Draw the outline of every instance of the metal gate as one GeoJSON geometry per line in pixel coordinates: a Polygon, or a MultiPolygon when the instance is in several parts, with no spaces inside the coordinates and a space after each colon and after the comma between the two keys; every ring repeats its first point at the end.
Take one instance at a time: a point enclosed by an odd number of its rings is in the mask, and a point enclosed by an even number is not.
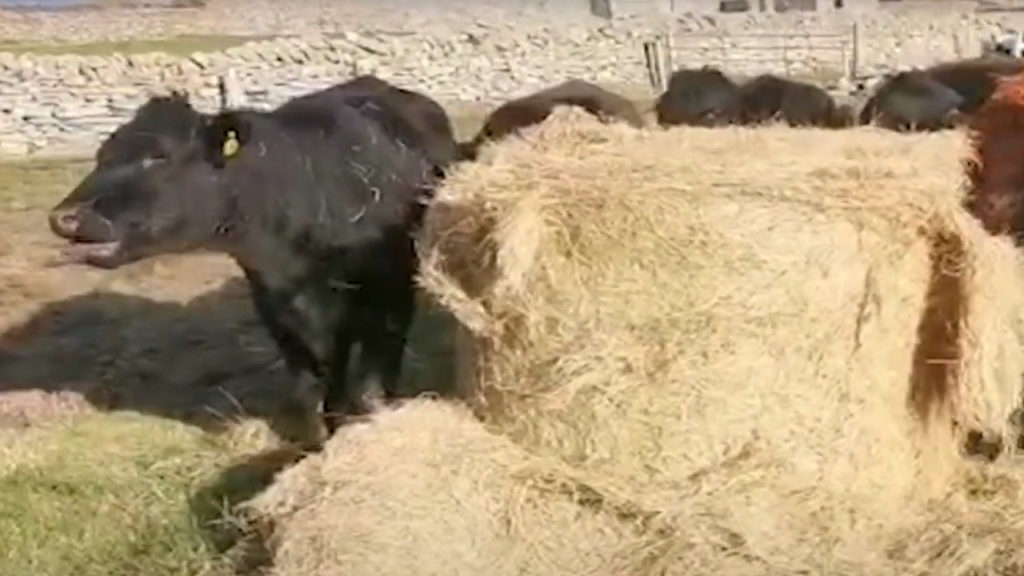
{"type": "Polygon", "coordinates": [[[772,73],[809,80],[822,85],[831,85],[843,78],[852,79],[857,77],[858,47],[859,36],[857,25],[853,24],[847,29],[830,32],[799,32],[781,33],[763,32],[735,34],[692,32],[667,33],[644,43],[644,56],[651,84],[656,90],[664,91],[672,71],[680,67],[694,68],[704,65],[713,65],[730,74],[749,75],[772,73]]]}

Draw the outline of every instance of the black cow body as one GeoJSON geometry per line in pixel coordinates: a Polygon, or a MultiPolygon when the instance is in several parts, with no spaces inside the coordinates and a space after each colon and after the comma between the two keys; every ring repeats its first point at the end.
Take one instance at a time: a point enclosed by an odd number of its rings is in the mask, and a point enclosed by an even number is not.
{"type": "Polygon", "coordinates": [[[428,96],[396,86],[374,75],[362,75],[326,89],[298,97],[282,105],[282,107],[315,105],[322,106],[345,105],[355,107],[364,115],[379,123],[391,136],[404,145],[421,150],[433,164],[442,171],[457,157],[457,146],[451,121],[443,107],[428,96]]]}
{"type": "Polygon", "coordinates": [[[777,120],[781,120],[791,126],[813,126],[838,128],[852,125],[852,115],[847,108],[837,106],[833,98],[821,88],[810,84],[779,77],[771,74],[763,74],[752,79],[741,87],[742,111],[742,119],[744,124],[757,124],[777,120]]]}
{"type": "Polygon", "coordinates": [[[699,69],[681,69],[674,72],[671,76],[667,90],[659,98],[655,107],[657,121],[660,126],[684,125],[711,126],[738,123],[741,119],[742,101],[739,87],[721,71],[711,67],[705,66],[699,69]]]}
{"type": "Polygon", "coordinates": [[[345,415],[370,411],[365,395],[379,384],[387,396],[394,396],[407,332],[413,316],[415,257],[412,235],[437,179],[424,152],[398,142],[386,129],[344,101],[318,93],[292,101],[271,112],[226,111],[212,117],[195,112],[183,98],[156,99],[141,107],[133,120],[119,128],[98,150],[96,168],[50,213],[53,232],[70,240],[74,259],[97,267],[114,268],[155,255],[210,249],[228,254],[239,264],[249,282],[256,311],[278,345],[292,374],[310,373],[325,386],[323,411],[329,434],[345,415]],[[361,343],[363,376],[355,383],[347,379],[350,353],[355,343],[361,343]]]}
{"type": "Polygon", "coordinates": [[[873,123],[892,130],[903,131],[935,131],[953,127],[962,119],[959,110],[963,100],[957,92],[937,81],[924,71],[912,70],[898,73],[883,81],[862,109],[859,120],[861,124],[873,123]]]}
{"type": "Polygon", "coordinates": [[[475,159],[478,148],[485,142],[499,140],[525,127],[541,123],[549,116],[555,107],[561,105],[579,107],[603,121],[620,120],[638,128],[643,126],[643,121],[634,104],[624,97],[591,83],[577,79],[572,79],[532,94],[506,102],[489,114],[482,127],[472,141],[460,145],[460,158],[466,160],[475,159]]]}
{"type": "Polygon", "coordinates": [[[924,70],[930,77],[955,91],[963,99],[957,109],[966,114],[973,114],[987,101],[994,91],[999,78],[1024,72],[1024,61],[1006,56],[990,56],[936,64],[924,70]]]}

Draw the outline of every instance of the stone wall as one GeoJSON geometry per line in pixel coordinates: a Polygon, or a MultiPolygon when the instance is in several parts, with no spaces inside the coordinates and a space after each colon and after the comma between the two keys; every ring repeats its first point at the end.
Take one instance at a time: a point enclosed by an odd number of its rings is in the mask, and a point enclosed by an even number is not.
{"type": "MultiPolygon", "coordinates": [[[[388,19],[331,14],[328,9],[261,22],[246,19],[247,12],[135,12],[133,18],[151,22],[153,33],[180,34],[186,25],[192,34],[213,30],[238,34],[243,26],[249,34],[281,36],[247,43],[218,53],[198,53],[186,58],[157,54],[99,56],[0,54],[0,155],[86,153],[149,95],[173,88],[189,90],[199,108],[212,109],[217,105],[217,76],[233,68],[251,105],[270,108],[293,96],[362,73],[374,73],[406,87],[424,91],[450,106],[469,101],[488,103],[531,91],[574,76],[618,87],[648,87],[642,43],[671,28],[678,39],[697,32],[702,36],[679,42],[676,65],[717,61],[734,74],[782,69],[763,58],[756,65],[728,58],[751,32],[788,32],[827,31],[849,34],[854,20],[841,14],[711,16],[675,15],[669,23],[662,17],[603,20],[572,11],[520,13],[486,12],[480,3],[476,14],[407,12],[402,18],[389,11],[388,19]],[[281,22],[289,20],[286,37],[281,22]]],[[[858,15],[860,71],[871,72],[978,53],[978,42],[997,28],[997,20],[973,15],[876,14],[858,15]]],[[[137,21],[111,16],[91,21],[87,15],[71,17],[77,40],[119,36],[137,21]]],[[[36,26],[36,39],[54,32],[53,15],[12,18],[0,14],[0,35],[10,39],[36,26]]],[[[837,57],[796,51],[797,69],[840,67],[837,57]]]]}

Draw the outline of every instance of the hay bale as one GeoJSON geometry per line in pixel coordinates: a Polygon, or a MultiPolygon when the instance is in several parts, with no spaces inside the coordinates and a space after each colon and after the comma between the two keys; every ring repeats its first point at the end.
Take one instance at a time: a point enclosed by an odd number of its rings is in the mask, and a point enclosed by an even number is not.
{"type": "Polygon", "coordinates": [[[432,575],[459,576],[539,574],[575,576],[587,574],[612,576],[622,544],[639,542],[640,530],[628,513],[611,514],[592,502],[582,504],[588,494],[576,492],[571,477],[527,455],[508,440],[488,433],[467,409],[428,400],[414,400],[396,411],[379,414],[372,422],[341,429],[319,453],[280,475],[269,490],[247,504],[247,513],[272,524],[270,544],[275,561],[270,574],[281,576],[380,576],[432,575]]]}
{"type": "MultiPolygon", "coordinates": [[[[422,244],[422,283],[468,330],[459,340],[473,349],[472,381],[460,384],[486,425],[537,455],[558,457],[604,494],[624,498],[672,526],[671,535],[637,550],[636,562],[674,574],[758,574],[807,570],[840,573],[904,574],[921,566],[951,575],[990,557],[956,555],[970,542],[938,537],[898,553],[890,548],[908,535],[923,535],[938,517],[928,502],[959,510],[967,465],[957,451],[963,436],[973,428],[992,438],[1005,432],[1024,370],[1024,276],[1019,256],[1008,242],[991,238],[959,207],[965,143],[958,134],[894,135],[870,128],[835,132],[779,128],[638,130],[600,124],[569,110],[511,140],[487,147],[476,164],[462,166],[450,176],[428,216],[422,244]]],[[[998,517],[1006,499],[986,511],[998,517]]]]}

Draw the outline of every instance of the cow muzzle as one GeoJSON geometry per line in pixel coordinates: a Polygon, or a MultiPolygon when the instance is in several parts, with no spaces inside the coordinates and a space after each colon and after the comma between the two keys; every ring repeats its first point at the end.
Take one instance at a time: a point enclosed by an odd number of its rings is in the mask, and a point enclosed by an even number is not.
{"type": "Polygon", "coordinates": [[[80,221],[76,210],[72,209],[55,209],[49,215],[49,225],[52,232],[58,236],[67,239],[73,239],[78,232],[80,221]]]}
{"type": "Polygon", "coordinates": [[[102,216],[90,210],[84,210],[80,208],[71,208],[69,209],[54,209],[49,216],[49,224],[52,232],[56,235],[72,242],[99,243],[111,242],[117,239],[113,224],[102,216]]]}

